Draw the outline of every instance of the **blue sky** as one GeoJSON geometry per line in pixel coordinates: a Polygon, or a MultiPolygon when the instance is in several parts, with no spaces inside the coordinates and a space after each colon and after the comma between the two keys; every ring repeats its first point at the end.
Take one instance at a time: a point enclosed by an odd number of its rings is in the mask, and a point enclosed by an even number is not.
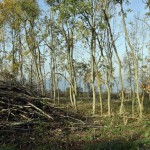
{"type": "MultiPolygon", "coordinates": [[[[143,0],[130,0],[130,4],[131,3],[128,7],[129,7],[135,12],[145,12],[144,8],[145,10],[145,4],[141,1],[143,0]]],[[[45,2],[45,0],[38,0],[40,7],[45,10],[49,8],[48,7],[45,2]]],[[[147,10],[148,12],[148,9],[147,10]]]]}
{"type": "MultiPolygon", "coordinates": [[[[148,9],[145,9],[145,4],[141,1],[143,0],[130,0],[131,5],[124,5],[124,10],[130,9],[134,11],[133,12],[129,12],[126,19],[127,25],[130,21],[134,21],[134,16],[138,14],[140,14],[140,15],[142,19],[144,15],[147,11],[148,13],[148,9]]],[[[118,53],[119,51],[120,56],[123,56],[125,52],[123,52],[124,50],[124,39],[123,30],[121,18],[120,16],[116,15],[115,29],[114,29],[117,36],[117,32],[122,32],[122,35],[121,35],[116,43],[118,48],[118,53]]],[[[46,14],[49,15],[48,10],[49,10],[49,6],[46,4],[45,0],[38,0],[39,2],[39,6],[40,4],[41,9],[47,12],[46,14]]],[[[75,51],[77,55],[78,59],[79,57],[78,55],[83,56],[81,53],[81,49],[78,53],[78,50],[75,51]]],[[[82,48],[81,46],[77,46],[79,50],[80,49],[82,48]]],[[[116,7],[116,9],[120,9],[120,7],[116,7]]],[[[84,52],[83,53],[84,55],[84,52]]],[[[87,57],[88,59],[88,56],[87,57]]]]}
{"type": "MultiPolygon", "coordinates": [[[[127,16],[126,21],[127,25],[130,21],[134,21],[132,22],[136,21],[134,20],[135,16],[136,15],[140,14],[140,17],[143,18],[143,16],[144,16],[147,11],[148,13],[148,9],[145,9],[145,4],[141,1],[143,0],[130,0],[130,2],[131,4],[127,6],[128,5],[124,5],[124,10],[131,9],[132,11],[133,12],[129,12],[127,16]]],[[[120,56],[122,60],[125,53],[125,48],[124,43],[125,45],[124,38],[124,34],[122,24],[121,17],[117,15],[116,14],[116,19],[114,32],[115,32],[117,36],[117,32],[121,32],[121,34],[119,38],[116,43],[119,55],[120,55],[120,56]]],[[[77,57],[81,59],[81,57],[86,58],[86,60],[89,60],[89,56],[87,53],[85,56],[84,51],[81,46],[77,46],[78,48],[79,49],[75,50],[76,56],[77,57]],[[81,50],[82,49],[82,52],[81,50]]],[[[49,15],[49,13],[47,11],[49,10],[49,6],[43,1],[45,0],[38,0],[39,2],[39,6],[40,4],[41,9],[47,12],[47,15],[49,15]]],[[[148,42],[150,41],[150,32],[149,35],[147,39],[147,43],[148,42]]],[[[127,29],[131,30],[130,26],[128,26],[129,28],[127,29]]],[[[116,7],[116,9],[117,9],[121,7],[116,7]]],[[[145,54],[147,53],[146,51],[148,50],[145,50],[145,54]]],[[[116,66],[117,68],[117,64],[116,62],[116,66]]],[[[117,76],[117,71],[116,74],[117,76]]],[[[150,22],[149,23],[150,25],[150,22]]]]}
{"type": "Polygon", "coordinates": [[[142,0],[130,0],[131,2],[130,1],[131,5],[130,6],[131,8],[134,12],[143,11],[145,7],[144,2],[143,4],[142,0]]]}

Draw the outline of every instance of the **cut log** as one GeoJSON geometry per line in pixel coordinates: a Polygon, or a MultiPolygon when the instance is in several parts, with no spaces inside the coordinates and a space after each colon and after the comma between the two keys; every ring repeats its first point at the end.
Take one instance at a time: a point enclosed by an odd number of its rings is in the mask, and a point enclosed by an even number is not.
{"type": "Polygon", "coordinates": [[[47,114],[43,111],[34,105],[32,103],[28,102],[28,105],[33,107],[35,109],[40,112],[46,117],[50,119],[54,120],[52,116],[51,118],[51,116],[47,114]]]}

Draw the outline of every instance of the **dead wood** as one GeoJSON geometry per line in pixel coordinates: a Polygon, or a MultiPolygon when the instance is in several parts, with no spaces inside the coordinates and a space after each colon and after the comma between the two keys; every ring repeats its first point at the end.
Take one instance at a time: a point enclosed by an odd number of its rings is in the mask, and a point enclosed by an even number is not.
{"type": "Polygon", "coordinates": [[[32,103],[28,102],[28,105],[32,106],[34,108],[38,111],[40,112],[46,117],[50,119],[54,120],[53,117],[52,117],[40,109],[34,105],[32,103]]]}
{"type": "Polygon", "coordinates": [[[51,103],[51,99],[49,98],[44,98],[36,97],[36,94],[33,92],[28,90],[28,88],[22,86],[21,84],[17,83],[13,83],[1,81],[0,82],[0,125],[3,129],[3,130],[7,129],[8,126],[19,126],[19,128],[24,128],[25,125],[34,124],[33,122],[36,120],[46,121],[49,125],[50,126],[56,123],[58,127],[65,125],[67,121],[70,126],[69,122],[79,123],[80,124],[84,125],[85,118],[76,113],[65,111],[64,109],[56,108],[54,104],[51,103]]]}

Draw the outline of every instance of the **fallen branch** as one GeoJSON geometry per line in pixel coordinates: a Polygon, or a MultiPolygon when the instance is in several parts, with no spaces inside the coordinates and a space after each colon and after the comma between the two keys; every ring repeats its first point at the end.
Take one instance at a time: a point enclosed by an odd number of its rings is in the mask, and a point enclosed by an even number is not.
{"type": "Polygon", "coordinates": [[[46,117],[50,119],[54,120],[53,117],[52,117],[43,111],[39,108],[32,104],[33,103],[28,102],[28,105],[32,106],[33,108],[40,112],[46,117]]]}
{"type": "Polygon", "coordinates": [[[68,116],[60,115],[64,118],[68,118],[81,122],[83,124],[85,124],[83,121],[76,118],[70,117],[72,116],[68,116]]]}
{"type": "Polygon", "coordinates": [[[21,125],[23,124],[28,125],[29,120],[33,120],[32,123],[37,119],[38,121],[44,120],[42,121],[46,123],[53,128],[57,128],[57,126],[63,126],[67,122],[69,126],[70,121],[71,122],[77,124],[85,125],[86,118],[74,112],[70,112],[64,108],[56,106],[52,103],[51,102],[52,98],[46,98],[36,97],[35,93],[30,92],[27,88],[22,86],[22,85],[15,83],[0,82],[0,127],[1,125],[4,127],[8,125],[12,126],[17,125],[21,125]],[[46,120],[52,120],[50,123],[46,120]],[[54,124],[58,124],[55,127],[54,124]],[[2,121],[3,125],[1,123],[2,121]]]}

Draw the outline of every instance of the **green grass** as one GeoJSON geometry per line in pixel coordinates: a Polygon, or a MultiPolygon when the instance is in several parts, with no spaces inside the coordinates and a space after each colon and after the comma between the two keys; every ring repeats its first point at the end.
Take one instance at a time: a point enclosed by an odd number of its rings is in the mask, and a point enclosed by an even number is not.
{"type": "MultiPolygon", "coordinates": [[[[85,130],[79,128],[78,130],[68,132],[68,133],[61,131],[57,130],[52,130],[48,127],[51,122],[45,122],[42,120],[37,121],[36,125],[33,127],[32,132],[28,133],[20,133],[22,132],[15,133],[11,132],[9,133],[5,133],[6,137],[0,138],[0,150],[15,150],[20,148],[23,149],[34,149],[45,150],[50,149],[55,150],[72,150],[70,149],[85,150],[125,150],[150,149],[150,112],[146,111],[150,108],[145,107],[143,120],[141,121],[136,118],[131,118],[131,110],[130,112],[131,107],[129,102],[126,103],[126,114],[124,115],[128,117],[127,124],[124,124],[123,117],[118,114],[119,108],[120,103],[114,101],[111,105],[114,114],[110,117],[107,116],[107,102],[104,102],[104,116],[97,116],[91,117],[92,107],[91,101],[84,101],[80,100],[78,103],[78,112],[83,115],[90,116],[88,120],[90,124],[95,123],[100,128],[89,128],[85,130]],[[13,140],[15,136],[15,143],[13,140]]],[[[59,106],[67,107],[70,111],[74,111],[70,104],[65,102],[66,103],[59,106]]],[[[99,107],[98,102],[96,107],[97,111],[97,114],[99,114],[99,107]]],[[[137,116],[136,112],[134,116],[137,116]]]]}

